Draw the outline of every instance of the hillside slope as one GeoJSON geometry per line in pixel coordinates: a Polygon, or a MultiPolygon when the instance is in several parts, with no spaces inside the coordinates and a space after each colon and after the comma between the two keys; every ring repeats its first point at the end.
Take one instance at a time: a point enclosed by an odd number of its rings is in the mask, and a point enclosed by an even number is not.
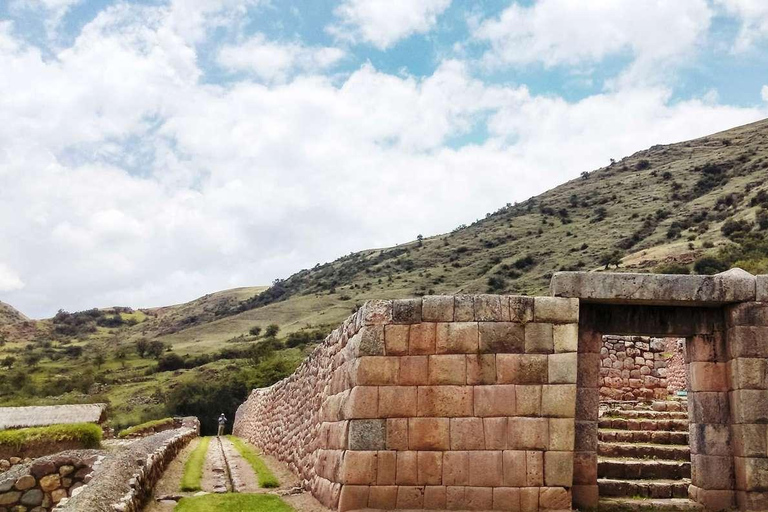
{"type": "Polygon", "coordinates": [[[20,312],[11,306],[1,301],[0,302],[0,327],[28,320],[28,318],[20,312]]]}
{"type": "MultiPolygon", "coordinates": [[[[715,254],[728,242],[720,228],[728,221],[755,222],[768,205],[766,200],[768,172],[768,120],[687,142],[649,148],[580,177],[519,204],[508,205],[482,219],[448,233],[389,248],[362,251],[290,276],[232,311],[249,310],[231,317],[231,322],[244,317],[255,319],[293,312],[292,321],[301,323],[301,315],[311,319],[335,304],[337,311],[329,311],[326,320],[339,321],[356,305],[370,298],[397,297],[436,293],[482,292],[535,294],[546,292],[552,273],[559,270],[594,270],[620,260],[619,270],[649,271],[672,264],[689,265],[706,254],[715,254]]],[[[767,269],[746,268],[756,273],[767,269]]]]}

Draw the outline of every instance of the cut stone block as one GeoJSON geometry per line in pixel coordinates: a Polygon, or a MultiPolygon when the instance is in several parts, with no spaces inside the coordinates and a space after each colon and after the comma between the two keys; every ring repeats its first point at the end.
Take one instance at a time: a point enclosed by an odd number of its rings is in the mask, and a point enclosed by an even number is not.
{"type": "Polygon", "coordinates": [[[424,492],[424,510],[444,510],[446,506],[446,487],[442,486],[426,486],[424,492]]]}
{"type": "Polygon", "coordinates": [[[587,301],[609,301],[613,303],[658,305],[721,305],[731,303],[754,301],[756,297],[757,281],[754,276],[740,269],[733,269],[726,272],[712,276],[640,274],[626,273],[558,272],[554,274],[550,284],[550,291],[553,296],[578,298],[587,301]]]}
{"type": "Polygon", "coordinates": [[[447,418],[410,418],[408,421],[408,432],[409,448],[412,450],[448,450],[450,446],[450,420],[447,418]]]}
{"type": "Polygon", "coordinates": [[[496,359],[497,379],[499,383],[510,384],[545,384],[548,380],[548,359],[546,354],[497,354],[496,359]]]}
{"type": "Polygon", "coordinates": [[[535,297],[534,312],[534,322],[543,322],[563,324],[566,323],[578,323],[579,319],[579,300],[577,299],[550,297],[535,297]]]}
{"type": "MultiPolygon", "coordinates": [[[[575,420],[568,418],[550,418],[548,428],[549,435],[548,450],[561,451],[573,451],[575,439],[575,420]]],[[[595,436],[596,439],[596,431],[595,436]]]]}
{"type": "Polygon", "coordinates": [[[554,385],[546,385],[542,386],[542,416],[571,418],[575,418],[576,400],[576,386],[568,384],[556,384],[554,385]]]}
{"type": "Polygon", "coordinates": [[[384,450],[386,447],[386,439],[387,431],[386,420],[378,419],[372,419],[368,420],[353,420],[349,422],[349,434],[348,438],[349,446],[349,450],[360,450],[364,451],[379,450],[384,450]]]}
{"type": "Polygon", "coordinates": [[[574,352],[572,353],[549,354],[548,359],[548,382],[551,384],[576,384],[577,380],[577,363],[578,354],[574,352]]]}
{"type": "Polygon", "coordinates": [[[399,299],[393,301],[393,322],[401,324],[416,324],[422,321],[422,298],[413,298],[411,299],[399,299]]]}
{"type": "Polygon", "coordinates": [[[362,327],[358,334],[360,337],[360,341],[358,347],[358,355],[363,356],[383,356],[385,353],[385,326],[381,325],[376,325],[374,326],[366,326],[362,327]]]}
{"type": "Polygon", "coordinates": [[[390,485],[384,486],[380,485],[370,487],[369,492],[369,501],[368,505],[370,508],[384,510],[391,510],[395,508],[397,499],[397,494],[398,486],[390,485]]]}
{"type": "Polygon", "coordinates": [[[454,296],[424,296],[422,303],[422,321],[427,322],[450,322],[454,321],[454,296]]]}
{"type": "Polygon", "coordinates": [[[503,475],[503,466],[502,451],[469,451],[469,480],[471,486],[483,486],[492,487],[502,485],[503,475]]]}
{"type": "Polygon", "coordinates": [[[392,300],[384,300],[374,299],[366,302],[361,309],[362,310],[361,315],[363,325],[380,325],[392,323],[392,300]]]}
{"type": "Polygon", "coordinates": [[[357,363],[355,383],[362,386],[395,385],[398,383],[400,358],[389,356],[366,356],[358,358],[357,363]]]}
{"type": "Polygon", "coordinates": [[[550,323],[540,323],[529,323],[525,325],[525,353],[550,353],[554,352],[553,325],[550,323]]]}
{"type": "Polygon", "coordinates": [[[418,478],[418,452],[414,451],[399,451],[396,456],[397,458],[396,481],[397,485],[416,485],[418,478]]]}
{"type": "Polygon", "coordinates": [[[760,275],[756,277],[757,289],[757,293],[756,300],[759,302],[768,302],[768,275],[760,275]]]}
{"type": "Polygon", "coordinates": [[[516,417],[507,419],[508,430],[507,439],[508,447],[513,450],[546,450],[549,442],[549,424],[547,418],[537,418],[516,417]]]}
{"type": "Polygon", "coordinates": [[[429,356],[429,385],[464,385],[466,382],[466,357],[462,354],[454,355],[439,355],[429,356]]]}
{"type": "Polygon", "coordinates": [[[436,353],[441,354],[472,354],[478,352],[479,342],[479,335],[478,324],[474,322],[465,322],[461,323],[445,323],[437,324],[436,343],[436,353]]]}
{"type": "Polygon", "coordinates": [[[428,386],[418,388],[418,416],[446,417],[452,417],[473,416],[473,391],[472,387],[466,386],[428,386]]]}
{"type": "Polygon", "coordinates": [[[466,381],[467,385],[495,384],[497,375],[496,362],[496,356],[493,354],[466,355],[466,381]]]}
{"type": "Polygon", "coordinates": [[[447,486],[460,486],[469,484],[469,452],[465,451],[451,451],[443,453],[443,484],[447,486]]]}
{"type": "Polygon", "coordinates": [[[338,508],[339,512],[346,512],[360,510],[366,508],[368,504],[369,494],[369,486],[349,485],[344,485],[341,489],[338,508]]]}
{"type": "Polygon", "coordinates": [[[396,504],[397,509],[422,509],[424,500],[424,487],[418,486],[402,486],[398,488],[397,506],[396,504]]]}
{"type": "Polygon", "coordinates": [[[455,299],[454,322],[470,322],[474,321],[474,297],[470,295],[456,295],[455,299]]]}
{"type": "Polygon", "coordinates": [[[541,410],[542,386],[538,385],[519,385],[515,387],[516,409],[516,414],[519,416],[541,416],[541,410]]]}
{"type": "Polygon", "coordinates": [[[442,481],[443,452],[435,451],[419,451],[417,455],[417,472],[418,470],[417,483],[420,485],[440,485],[442,481]]]}
{"type": "Polygon", "coordinates": [[[414,355],[426,355],[435,354],[436,332],[437,323],[423,323],[411,325],[409,331],[409,354],[414,355]]]}
{"type": "Polygon", "coordinates": [[[345,452],[341,470],[341,483],[348,485],[368,485],[376,483],[376,476],[378,464],[377,459],[377,453],[374,451],[357,451],[349,450],[345,452]]]}
{"type": "Polygon", "coordinates": [[[475,320],[481,322],[498,322],[509,321],[509,302],[506,296],[492,295],[479,295],[474,298],[475,320]]]}
{"type": "Polygon", "coordinates": [[[377,471],[377,486],[388,486],[395,485],[396,481],[397,463],[397,452],[391,451],[379,451],[377,454],[377,460],[378,464],[377,471]]]}
{"type": "Polygon", "coordinates": [[[404,385],[427,385],[429,381],[429,361],[428,356],[404,356],[400,358],[399,384],[404,385]]]}
{"type": "Polygon", "coordinates": [[[479,349],[481,353],[523,353],[525,350],[525,328],[523,324],[510,322],[481,322],[479,325],[479,349]]]}
{"type": "Polygon", "coordinates": [[[510,322],[527,323],[533,321],[534,317],[534,298],[525,296],[508,296],[510,312],[510,322]]]}
{"type": "Polygon", "coordinates": [[[513,487],[522,487],[526,485],[527,478],[526,475],[526,452],[521,450],[505,450],[503,453],[503,485],[513,487]]]}
{"type": "Polygon", "coordinates": [[[732,457],[724,456],[713,456],[692,454],[691,459],[691,478],[693,485],[701,488],[715,490],[728,490],[732,488],[735,477],[732,457]]]}
{"type": "Polygon", "coordinates": [[[384,327],[385,350],[387,355],[404,355],[408,354],[409,325],[401,325],[391,324],[384,327]]]}
{"type": "Polygon", "coordinates": [[[485,448],[484,435],[484,427],[482,418],[452,418],[450,421],[450,446],[451,450],[482,450],[485,448]]]}
{"type": "Polygon", "coordinates": [[[554,345],[554,350],[556,353],[571,352],[576,352],[578,349],[578,336],[579,331],[578,324],[574,323],[564,324],[554,325],[553,329],[554,345]]]}
{"type": "Polygon", "coordinates": [[[558,486],[571,487],[573,483],[573,469],[574,465],[573,452],[546,451],[544,455],[545,481],[545,485],[552,487],[558,486]]]}
{"type": "Polygon", "coordinates": [[[480,386],[474,386],[474,414],[479,417],[512,416],[516,415],[516,387],[513,385],[500,385],[480,386]]]}
{"type": "Polygon", "coordinates": [[[416,386],[383,386],[379,388],[379,406],[378,413],[381,418],[404,418],[417,416],[418,410],[418,398],[416,386]]]}

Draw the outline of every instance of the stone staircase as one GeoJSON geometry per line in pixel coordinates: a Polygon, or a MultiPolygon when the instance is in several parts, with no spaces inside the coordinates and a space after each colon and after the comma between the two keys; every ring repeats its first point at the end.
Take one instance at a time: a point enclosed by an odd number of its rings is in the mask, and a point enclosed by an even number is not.
{"type": "Polygon", "coordinates": [[[701,508],[687,498],[691,472],[687,402],[679,400],[649,403],[619,402],[606,406],[599,422],[598,441],[598,480],[600,499],[600,511],[623,511],[646,510],[665,511],[696,510],[701,508]]]}

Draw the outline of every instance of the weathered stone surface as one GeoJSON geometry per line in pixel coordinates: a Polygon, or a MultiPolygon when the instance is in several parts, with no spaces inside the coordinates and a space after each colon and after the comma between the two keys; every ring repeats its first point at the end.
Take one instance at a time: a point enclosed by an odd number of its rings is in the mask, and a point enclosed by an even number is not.
{"type": "Polygon", "coordinates": [[[525,325],[525,353],[550,353],[554,352],[553,324],[549,323],[529,323],[525,325]]]}
{"type": "Polygon", "coordinates": [[[43,501],[44,496],[43,492],[39,489],[30,489],[23,494],[20,501],[22,505],[32,507],[40,505],[43,501]]]}
{"type": "Polygon", "coordinates": [[[756,300],[759,302],[768,302],[768,275],[760,275],[756,277],[756,285],[757,289],[756,296],[756,300]]]}
{"type": "Polygon", "coordinates": [[[407,324],[411,324],[420,323],[422,320],[422,298],[414,298],[412,299],[400,299],[393,301],[392,308],[392,317],[394,323],[407,324]]]}
{"type": "Polygon", "coordinates": [[[424,296],[422,302],[422,320],[425,322],[450,322],[454,321],[454,296],[424,296]]]}
{"type": "Polygon", "coordinates": [[[525,329],[522,323],[511,322],[483,322],[479,324],[479,349],[481,353],[523,353],[525,350],[525,329]]]}
{"type": "Polygon", "coordinates": [[[577,323],[579,319],[579,299],[552,297],[536,297],[534,305],[534,322],[559,324],[570,323],[577,323]]]}
{"type": "Polygon", "coordinates": [[[36,481],[34,477],[30,475],[24,475],[15,481],[14,487],[18,490],[22,491],[30,489],[36,485],[36,481]]]}
{"type": "Polygon", "coordinates": [[[553,276],[550,286],[552,296],[578,298],[584,301],[592,301],[633,304],[676,305],[720,305],[730,303],[754,301],[756,297],[757,282],[754,276],[740,269],[734,269],[714,276],[672,275],[590,272],[558,272],[553,276]]]}
{"type": "Polygon", "coordinates": [[[349,422],[349,435],[348,439],[349,445],[349,450],[386,450],[386,437],[387,433],[386,420],[380,419],[374,420],[353,420],[349,422]]]}

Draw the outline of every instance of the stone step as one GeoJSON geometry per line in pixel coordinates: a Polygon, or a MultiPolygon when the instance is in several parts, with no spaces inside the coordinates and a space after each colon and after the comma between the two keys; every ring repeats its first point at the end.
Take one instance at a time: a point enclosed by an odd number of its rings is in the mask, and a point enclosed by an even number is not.
{"type": "Polygon", "coordinates": [[[643,511],[672,512],[694,510],[703,510],[703,506],[685,498],[659,499],[616,498],[601,498],[598,507],[599,512],[626,512],[643,511]]]}
{"type": "Polygon", "coordinates": [[[598,457],[598,478],[626,479],[634,480],[661,479],[676,480],[684,478],[690,478],[691,472],[691,462],[679,461],[653,460],[623,459],[617,459],[598,457]]]}
{"type": "Polygon", "coordinates": [[[683,445],[689,445],[689,436],[688,431],[682,432],[658,431],[617,430],[603,429],[598,430],[598,438],[600,442],[641,443],[683,445]]]}
{"type": "Polygon", "coordinates": [[[665,499],[676,498],[687,498],[690,480],[686,479],[672,480],[668,479],[664,480],[636,480],[605,478],[598,478],[599,496],[604,497],[643,498],[665,499]]]}
{"type": "Polygon", "coordinates": [[[606,411],[603,417],[608,418],[644,419],[677,419],[688,420],[688,411],[664,411],[642,410],[622,410],[610,410],[606,411]]]}
{"type": "Polygon", "coordinates": [[[686,445],[660,444],[618,443],[610,443],[600,442],[598,446],[598,455],[611,458],[657,459],[664,460],[690,461],[690,447],[686,445]]]}
{"type": "Polygon", "coordinates": [[[686,419],[632,419],[604,417],[599,419],[599,428],[604,429],[630,430],[651,431],[665,431],[688,432],[689,428],[689,421],[686,419]]]}

